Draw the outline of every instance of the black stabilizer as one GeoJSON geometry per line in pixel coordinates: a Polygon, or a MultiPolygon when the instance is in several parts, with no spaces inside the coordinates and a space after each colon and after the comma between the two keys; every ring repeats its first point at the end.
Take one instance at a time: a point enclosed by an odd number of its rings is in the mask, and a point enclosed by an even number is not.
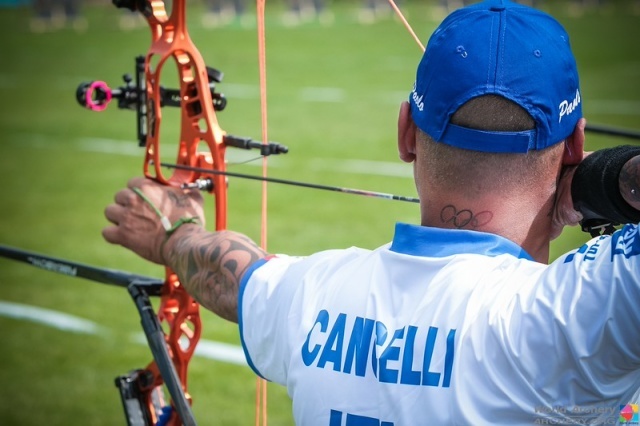
{"type": "Polygon", "coordinates": [[[574,208],[582,213],[584,218],[582,222],[583,230],[590,231],[591,225],[601,225],[607,222],[611,225],[615,225],[640,222],[640,211],[635,209],[626,202],[620,193],[619,184],[619,175],[624,164],[632,158],[640,154],[640,147],[627,145],[596,151],[584,159],[577,167],[572,183],[572,193],[574,208]]]}

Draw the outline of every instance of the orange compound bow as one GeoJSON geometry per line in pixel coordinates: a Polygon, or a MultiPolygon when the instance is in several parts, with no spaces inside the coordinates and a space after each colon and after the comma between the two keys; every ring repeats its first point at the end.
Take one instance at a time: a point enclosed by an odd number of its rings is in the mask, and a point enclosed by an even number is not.
{"type": "MultiPolygon", "coordinates": [[[[259,149],[262,155],[286,153],[288,148],[276,143],[259,143],[251,139],[227,135],[219,126],[216,113],[226,107],[226,98],[215,90],[215,84],[222,81],[222,73],[205,65],[202,57],[187,33],[185,10],[186,0],[173,0],[170,15],[166,11],[164,1],[142,0],[112,0],[115,6],[142,13],[151,28],[152,42],[147,55],[136,59],[136,80],[134,85],[131,76],[125,75],[125,86],[112,90],[103,82],[81,83],[76,94],[77,100],[89,109],[100,111],[113,99],[117,99],[119,108],[135,109],[138,115],[138,141],[146,150],[144,165],[145,176],[167,185],[182,187],[193,187],[210,192],[215,198],[215,230],[225,229],[227,221],[227,185],[225,157],[226,146],[248,149],[259,149]],[[162,173],[160,129],[163,106],[176,106],[181,108],[181,129],[176,162],[178,166],[168,178],[162,173]],[[172,61],[178,66],[179,89],[167,89],[160,85],[163,67],[172,61]],[[201,143],[206,144],[207,152],[197,151],[201,143]]],[[[165,282],[160,294],[161,300],[157,315],[153,315],[148,292],[135,285],[128,287],[142,316],[142,322],[154,359],[146,369],[134,371],[117,379],[116,383],[120,389],[126,416],[130,425],[191,425],[196,423],[191,410],[191,399],[187,391],[187,368],[201,334],[199,306],[181,285],[176,274],[167,267],[165,282]],[[163,383],[171,396],[171,408],[166,407],[162,397],[163,383]],[[161,323],[167,324],[168,335],[163,333],[161,323]]]]}

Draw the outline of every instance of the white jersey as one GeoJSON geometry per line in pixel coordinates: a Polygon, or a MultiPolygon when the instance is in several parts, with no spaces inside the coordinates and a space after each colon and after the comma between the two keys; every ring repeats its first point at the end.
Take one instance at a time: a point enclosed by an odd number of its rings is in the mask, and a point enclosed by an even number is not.
{"type": "Polygon", "coordinates": [[[321,252],[308,257],[275,256],[254,266],[242,281],[239,308],[240,332],[248,363],[261,377],[286,386],[293,401],[293,415],[298,426],[345,426],[597,424],[638,423],[637,391],[640,387],[640,241],[638,226],[628,225],[611,236],[597,238],[548,265],[537,263],[519,246],[497,235],[463,230],[445,230],[398,223],[392,243],[372,251],[354,248],[321,252]]]}

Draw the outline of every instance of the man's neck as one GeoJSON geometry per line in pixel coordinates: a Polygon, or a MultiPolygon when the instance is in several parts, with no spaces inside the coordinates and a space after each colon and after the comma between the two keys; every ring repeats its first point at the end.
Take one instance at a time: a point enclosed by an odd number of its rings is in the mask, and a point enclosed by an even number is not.
{"type": "Polygon", "coordinates": [[[549,258],[551,209],[552,199],[542,203],[529,199],[528,203],[524,196],[516,199],[501,198],[494,200],[481,199],[473,200],[461,200],[454,196],[436,197],[432,195],[430,199],[425,199],[421,204],[422,213],[421,222],[423,226],[427,226],[448,229],[465,229],[496,234],[508,239],[522,247],[535,260],[541,263],[548,263],[549,258]]]}

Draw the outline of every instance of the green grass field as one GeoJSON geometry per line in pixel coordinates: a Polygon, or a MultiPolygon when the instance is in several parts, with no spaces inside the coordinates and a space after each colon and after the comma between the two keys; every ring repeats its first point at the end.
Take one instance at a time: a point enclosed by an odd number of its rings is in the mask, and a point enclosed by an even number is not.
{"type": "MultiPolygon", "coordinates": [[[[101,114],[82,109],[75,101],[75,88],[83,81],[102,80],[119,87],[123,73],[133,73],[134,56],[146,52],[150,38],[146,27],[123,32],[117,25],[121,12],[104,2],[83,7],[89,26],[83,34],[67,29],[39,34],[29,32],[29,8],[0,9],[0,181],[0,243],[94,265],[161,277],[163,270],[103,241],[99,232],[107,224],[102,212],[114,193],[142,171],[143,152],[136,147],[134,114],[112,106],[101,114]]],[[[409,91],[421,52],[397,20],[390,19],[363,26],[355,18],[359,3],[334,1],[330,7],[336,17],[330,26],[312,22],[291,28],[280,24],[281,3],[267,5],[267,27],[269,139],[288,145],[291,153],[271,160],[270,176],[415,196],[410,167],[397,160],[395,143],[397,108],[409,91]]],[[[0,314],[0,425],[116,425],[125,423],[114,378],[151,361],[149,350],[131,339],[141,329],[135,307],[124,290],[46,272],[0,258],[0,303],[49,309],[100,324],[101,334],[76,333],[0,314]]],[[[592,123],[640,130],[640,16],[632,13],[631,1],[612,1],[602,10],[588,10],[579,18],[569,16],[565,1],[553,1],[548,7],[569,29],[581,73],[585,117],[592,123]]],[[[269,185],[269,251],[304,255],[322,249],[355,245],[372,248],[389,241],[395,221],[417,222],[417,205],[333,193],[269,185]]],[[[220,89],[230,99],[227,109],[218,115],[222,128],[232,134],[260,138],[256,32],[237,23],[219,29],[205,29],[201,23],[202,5],[189,5],[190,32],[208,64],[226,72],[220,89]]],[[[195,416],[202,425],[249,425],[254,419],[255,383],[249,368],[195,356],[189,369],[195,416]]],[[[260,183],[230,179],[229,227],[259,239],[260,183]]],[[[424,42],[437,23],[430,2],[407,1],[408,18],[424,42]]],[[[204,339],[239,345],[236,327],[203,311],[204,339]]],[[[269,385],[269,417],[272,425],[291,425],[291,405],[284,389],[269,385]]],[[[589,236],[572,228],[553,244],[553,257],[583,243],[589,236]]],[[[632,141],[589,134],[588,150],[632,141]]],[[[230,165],[229,170],[260,174],[259,162],[230,165]]],[[[176,138],[175,111],[167,111],[166,139],[176,138]]],[[[229,149],[229,163],[238,163],[252,157],[229,149]]]]}

